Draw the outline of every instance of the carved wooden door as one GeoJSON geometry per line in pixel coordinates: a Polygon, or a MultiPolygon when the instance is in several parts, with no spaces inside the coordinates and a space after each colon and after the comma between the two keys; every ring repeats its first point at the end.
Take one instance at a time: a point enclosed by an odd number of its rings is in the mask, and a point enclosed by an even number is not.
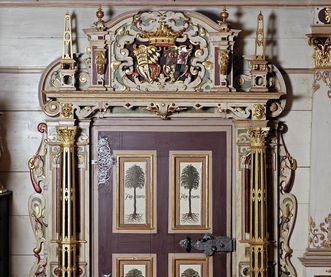
{"type": "MultiPolygon", "coordinates": [[[[96,168],[94,175],[94,247],[95,266],[98,276],[135,277],[212,277],[222,277],[230,275],[230,253],[214,253],[204,254],[204,247],[209,244],[202,239],[206,233],[216,236],[225,236],[230,234],[231,205],[229,198],[231,194],[229,185],[231,161],[231,131],[229,127],[187,126],[161,126],[124,126],[94,126],[94,149],[96,168]]],[[[210,247],[206,251],[215,251],[210,247]]]]}

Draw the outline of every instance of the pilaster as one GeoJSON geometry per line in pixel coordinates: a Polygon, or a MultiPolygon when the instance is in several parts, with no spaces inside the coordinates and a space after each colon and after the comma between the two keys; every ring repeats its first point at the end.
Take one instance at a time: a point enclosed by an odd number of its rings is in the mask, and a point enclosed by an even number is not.
{"type": "Polygon", "coordinates": [[[250,182],[251,186],[250,193],[250,238],[249,242],[250,248],[250,277],[261,277],[268,276],[268,249],[267,226],[267,206],[266,167],[266,159],[265,140],[270,128],[251,128],[247,130],[250,141],[251,149],[251,175],[250,182]]]}

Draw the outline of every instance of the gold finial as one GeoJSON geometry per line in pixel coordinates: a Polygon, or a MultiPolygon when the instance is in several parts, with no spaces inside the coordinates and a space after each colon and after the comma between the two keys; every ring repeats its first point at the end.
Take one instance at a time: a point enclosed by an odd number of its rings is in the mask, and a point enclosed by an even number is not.
{"type": "Polygon", "coordinates": [[[260,10],[259,16],[258,14],[257,19],[256,37],[255,44],[255,57],[256,59],[265,60],[265,50],[264,31],[264,19],[262,14],[260,10]]]}
{"type": "Polygon", "coordinates": [[[73,59],[72,40],[71,20],[71,17],[69,13],[67,12],[64,17],[64,24],[63,43],[63,48],[62,59],[65,60],[71,60],[73,59]]]}
{"type": "Polygon", "coordinates": [[[229,31],[229,23],[227,21],[227,17],[228,19],[229,15],[225,6],[223,10],[220,14],[220,19],[222,19],[218,21],[219,26],[222,31],[229,31]]]}
{"type": "Polygon", "coordinates": [[[101,5],[100,4],[98,11],[97,10],[96,15],[98,19],[98,21],[96,23],[96,27],[98,31],[104,31],[105,29],[105,25],[103,20],[104,14],[103,10],[102,9],[101,5]]]}

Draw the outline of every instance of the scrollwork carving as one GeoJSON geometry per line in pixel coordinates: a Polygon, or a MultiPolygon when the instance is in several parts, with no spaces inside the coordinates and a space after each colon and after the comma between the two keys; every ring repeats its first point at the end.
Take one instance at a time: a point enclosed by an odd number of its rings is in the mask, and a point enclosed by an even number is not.
{"type": "Polygon", "coordinates": [[[250,271],[249,262],[240,262],[239,265],[239,277],[248,277],[250,273],[250,271]]]}
{"type": "Polygon", "coordinates": [[[294,183],[295,172],[297,168],[297,161],[290,154],[285,144],[284,135],[287,131],[287,127],[284,123],[280,122],[278,128],[280,138],[279,155],[279,167],[280,177],[279,181],[280,193],[279,220],[279,247],[280,269],[281,273],[291,277],[296,277],[297,275],[296,271],[291,261],[293,251],[290,245],[290,239],[296,222],[297,206],[297,201],[294,195],[290,193],[294,183]]]}
{"type": "Polygon", "coordinates": [[[323,222],[320,223],[318,228],[316,222],[314,221],[312,217],[310,217],[309,222],[309,247],[314,248],[331,248],[331,242],[329,239],[329,230],[331,226],[331,214],[328,215],[328,216],[324,218],[323,222]]]}
{"type": "Polygon", "coordinates": [[[293,230],[296,219],[297,209],[297,201],[294,195],[290,193],[280,194],[280,210],[279,225],[280,229],[279,237],[280,267],[280,271],[288,276],[292,277],[296,277],[297,275],[296,271],[291,261],[293,251],[290,245],[290,240],[293,230]]]}
{"type": "Polygon", "coordinates": [[[226,118],[232,119],[230,118],[239,119],[247,119],[251,117],[252,110],[250,106],[239,106],[223,104],[220,104],[218,109],[220,113],[224,113],[226,118]]]}
{"type": "Polygon", "coordinates": [[[111,150],[109,141],[108,137],[100,137],[98,141],[98,158],[97,162],[98,170],[98,186],[109,186],[110,182],[110,171],[112,167],[115,163],[115,159],[114,159],[112,150],[111,150]]]}
{"type": "Polygon", "coordinates": [[[280,165],[280,185],[281,193],[287,193],[291,192],[294,182],[295,172],[297,168],[297,161],[290,154],[286,147],[283,135],[287,132],[287,127],[284,123],[280,123],[278,128],[280,136],[281,141],[280,150],[280,159],[279,157],[280,165]]]}
{"type": "Polygon", "coordinates": [[[315,70],[313,86],[314,93],[315,92],[320,89],[320,83],[321,81],[325,84],[328,89],[328,95],[331,99],[331,70],[315,70]]]}
{"type": "Polygon", "coordinates": [[[29,199],[29,213],[31,224],[35,237],[37,241],[37,246],[33,250],[34,256],[37,258],[30,272],[31,277],[39,276],[41,277],[46,276],[47,256],[41,256],[42,249],[46,240],[46,233],[47,223],[45,220],[45,200],[43,195],[38,193],[39,194],[33,194],[29,199]]]}
{"type": "Polygon", "coordinates": [[[46,143],[47,131],[47,127],[46,123],[39,123],[37,128],[40,133],[42,133],[42,138],[39,146],[37,150],[35,155],[29,160],[28,164],[30,175],[30,179],[34,189],[37,193],[41,193],[42,191],[41,185],[45,180],[45,174],[44,170],[46,151],[46,143]]]}

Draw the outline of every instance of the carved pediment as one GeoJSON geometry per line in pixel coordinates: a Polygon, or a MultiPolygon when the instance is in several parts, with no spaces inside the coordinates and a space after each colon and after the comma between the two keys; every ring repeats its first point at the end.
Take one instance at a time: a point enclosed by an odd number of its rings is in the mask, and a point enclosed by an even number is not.
{"type": "MultiPolygon", "coordinates": [[[[80,117],[90,116],[97,113],[103,116],[112,116],[116,111],[123,114],[142,113],[162,114],[161,118],[168,118],[171,114],[179,112],[189,114],[206,111],[210,114],[215,113],[219,116],[236,118],[236,113],[231,116],[233,110],[248,109],[243,119],[253,118],[253,105],[265,105],[269,100],[278,100],[286,91],[282,78],[277,68],[266,61],[256,57],[247,61],[251,66],[251,72],[247,74],[237,74],[243,70],[234,66],[234,44],[240,30],[231,29],[227,19],[228,15],[225,9],[218,24],[198,12],[158,11],[127,13],[117,17],[108,22],[103,21],[103,13],[100,9],[97,13],[98,21],[95,27],[85,30],[89,40],[87,50],[84,54],[74,53],[67,47],[72,44],[67,40],[62,59],[52,63],[44,74],[40,86],[40,97],[43,110],[50,116],[60,115],[66,118],[75,116],[67,110],[61,114],[62,103],[72,103],[73,110],[80,117]],[[163,107],[178,107],[170,113],[160,112],[163,107]],[[76,66],[74,70],[72,67],[73,63],[68,64],[68,54],[73,56],[76,66]],[[149,107],[160,107],[158,111],[149,107]]],[[[263,109],[271,114],[280,113],[284,104],[276,101],[272,110],[263,109]]],[[[68,21],[64,32],[68,34],[68,21]]]]}

